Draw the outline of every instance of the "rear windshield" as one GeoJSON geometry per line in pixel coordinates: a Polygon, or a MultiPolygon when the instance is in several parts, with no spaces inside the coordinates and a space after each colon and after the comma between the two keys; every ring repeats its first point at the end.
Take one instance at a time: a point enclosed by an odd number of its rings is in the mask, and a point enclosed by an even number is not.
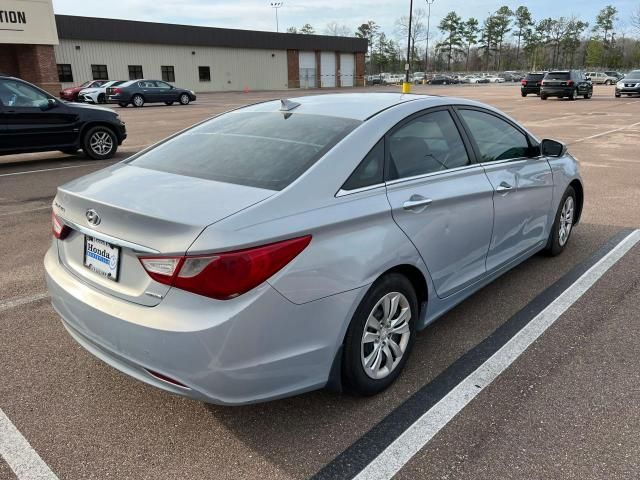
{"type": "Polygon", "coordinates": [[[529,74],[526,76],[526,80],[541,80],[544,76],[544,74],[529,74]]]}
{"type": "Polygon", "coordinates": [[[570,73],[568,72],[549,72],[546,76],[545,78],[551,80],[569,80],[570,78],[570,73]]]}
{"type": "Polygon", "coordinates": [[[328,116],[272,112],[231,112],[206,122],[185,132],[130,161],[131,165],[182,175],[273,190],[281,190],[294,181],[340,140],[361,123],[357,120],[328,116]]]}

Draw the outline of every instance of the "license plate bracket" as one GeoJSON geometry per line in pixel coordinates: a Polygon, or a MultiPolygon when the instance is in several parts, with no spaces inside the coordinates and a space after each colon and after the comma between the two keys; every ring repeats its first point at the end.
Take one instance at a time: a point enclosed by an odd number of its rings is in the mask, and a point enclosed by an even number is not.
{"type": "Polygon", "coordinates": [[[84,246],[83,265],[94,273],[98,274],[111,281],[118,282],[119,278],[119,273],[121,250],[119,246],[116,246],[105,241],[91,236],[85,235],[84,240],[84,246]]]}

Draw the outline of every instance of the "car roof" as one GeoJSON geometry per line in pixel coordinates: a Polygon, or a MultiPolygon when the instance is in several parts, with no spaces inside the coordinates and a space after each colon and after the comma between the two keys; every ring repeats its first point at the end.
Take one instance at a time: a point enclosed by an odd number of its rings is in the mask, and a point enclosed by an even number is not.
{"type": "MultiPolygon", "coordinates": [[[[424,95],[393,93],[339,93],[337,94],[326,94],[288,98],[287,101],[298,103],[297,107],[290,109],[291,113],[299,113],[332,116],[337,117],[350,118],[363,121],[376,114],[391,107],[404,103],[417,100],[427,100],[435,106],[442,103],[440,97],[424,95]]],[[[241,111],[268,112],[281,111],[281,100],[274,100],[248,106],[241,111]]]]}

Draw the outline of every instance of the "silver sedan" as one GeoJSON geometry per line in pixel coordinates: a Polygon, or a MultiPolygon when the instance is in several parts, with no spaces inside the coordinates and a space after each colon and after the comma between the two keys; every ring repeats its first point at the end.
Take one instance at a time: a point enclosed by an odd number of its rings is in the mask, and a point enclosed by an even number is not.
{"type": "Polygon", "coordinates": [[[209,119],[124,161],[60,187],[52,205],[53,242],[45,258],[46,276],[53,304],[70,335],[93,354],[126,374],[167,391],[209,402],[233,405],[269,400],[330,386],[365,395],[381,392],[397,378],[409,357],[417,332],[492,280],[541,250],[555,256],[564,250],[583,207],[583,188],[577,164],[559,141],[539,140],[513,120],[490,106],[462,99],[398,94],[337,94],[264,102],[209,119]]]}

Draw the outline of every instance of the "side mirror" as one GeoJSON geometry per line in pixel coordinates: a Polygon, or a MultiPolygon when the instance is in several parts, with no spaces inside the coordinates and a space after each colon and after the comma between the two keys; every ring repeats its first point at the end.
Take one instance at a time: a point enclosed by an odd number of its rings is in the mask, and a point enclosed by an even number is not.
{"type": "Polygon", "coordinates": [[[56,100],[52,98],[48,98],[46,102],[42,102],[39,106],[39,107],[42,111],[46,111],[51,109],[55,107],[57,105],[57,101],[56,100]]]}
{"type": "Polygon", "coordinates": [[[540,147],[542,156],[553,157],[561,157],[565,155],[567,151],[567,147],[564,143],[557,141],[549,139],[544,139],[541,143],[540,147]]]}

